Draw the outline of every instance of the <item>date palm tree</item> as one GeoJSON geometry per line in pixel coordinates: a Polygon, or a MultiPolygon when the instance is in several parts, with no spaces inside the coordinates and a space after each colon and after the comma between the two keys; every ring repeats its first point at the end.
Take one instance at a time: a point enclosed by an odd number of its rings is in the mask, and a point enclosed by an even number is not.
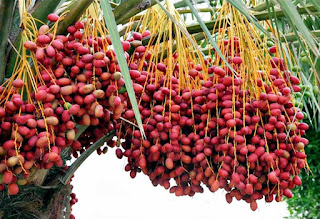
{"type": "MultiPolygon", "coordinates": [[[[305,111],[305,119],[312,129],[308,133],[310,144],[306,150],[312,175],[309,171],[301,173],[303,185],[294,190],[294,198],[287,200],[292,217],[311,218],[320,218],[320,187],[318,183],[320,176],[320,167],[317,161],[320,155],[319,143],[320,123],[320,100],[318,87],[320,74],[320,43],[320,4],[318,0],[184,0],[182,1],[174,1],[174,6],[185,26],[181,33],[187,32],[190,42],[197,45],[205,56],[210,56],[213,47],[219,52],[215,42],[217,38],[207,30],[212,30],[219,15],[219,10],[225,1],[227,1],[261,31],[261,37],[267,37],[268,48],[276,45],[284,49],[290,71],[300,71],[302,86],[301,93],[295,93],[295,105],[305,111]]],[[[129,31],[133,31],[139,24],[139,20],[145,11],[154,6],[176,24],[177,20],[164,6],[166,1],[156,0],[126,0],[120,1],[92,0],[0,0],[0,84],[9,80],[15,70],[16,60],[23,55],[20,51],[24,37],[23,31],[34,31],[43,24],[48,24],[47,16],[52,13],[65,16],[57,28],[57,34],[65,34],[68,27],[80,19],[86,20],[89,6],[94,3],[101,6],[102,14],[96,16],[109,32],[124,79],[127,92],[137,119],[137,127],[142,127],[139,111],[127,66],[119,39],[129,31]],[[24,26],[26,12],[35,18],[35,27],[24,26]]],[[[95,142],[66,168],[53,167],[49,169],[41,169],[30,175],[27,185],[22,186],[18,194],[10,197],[6,190],[0,191],[0,218],[70,218],[71,213],[70,204],[72,188],[70,181],[74,173],[84,160],[114,136],[116,132],[112,131],[95,142]]],[[[61,153],[64,163],[70,160],[72,155],[70,150],[66,149],[61,153]]],[[[78,131],[76,139],[89,127],[84,125],[77,125],[78,131]]],[[[165,38],[158,42],[159,47],[167,45],[170,39],[165,38]]],[[[143,39],[142,44],[146,45],[149,43],[148,39],[143,39]]]]}

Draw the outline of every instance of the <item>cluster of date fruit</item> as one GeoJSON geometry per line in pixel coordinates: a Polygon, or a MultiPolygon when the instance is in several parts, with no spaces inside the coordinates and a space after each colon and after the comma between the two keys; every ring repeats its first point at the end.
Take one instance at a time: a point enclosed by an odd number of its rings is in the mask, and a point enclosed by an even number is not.
{"type": "MultiPolygon", "coordinates": [[[[217,66],[206,60],[207,68],[203,69],[201,65],[189,62],[187,74],[190,80],[201,79],[201,87],[181,87],[178,63],[174,68],[168,83],[166,62],[153,63],[148,47],[142,45],[142,39],[150,35],[149,31],[132,33],[132,37],[122,42],[123,47],[140,112],[146,138],[137,126],[134,113],[126,91],[124,80],[115,53],[110,47],[112,43],[109,37],[83,37],[84,23],[79,21],[67,28],[67,35],[56,35],[50,33],[47,24],[40,27],[36,42],[26,41],[23,46],[33,54],[40,66],[39,72],[34,79],[36,87],[25,100],[22,92],[28,82],[27,77],[12,78],[10,82],[0,87],[1,102],[0,111],[0,190],[7,188],[10,195],[18,194],[19,186],[27,184],[29,175],[38,169],[66,166],[60,154],[64,149],[70,149],[75,158],[103,136],[115,129],[117,138],[126,140],[116,149],[117,158],[128,157],[128,163],[125,168],[133,179],[138,171],[148,175],[153,184],[162,186],[178,196],[202,193],[204,184],[213,192],[221,188],[225,189],[227,202],[231,202],[233,198],[245,200],[253,211],[257,209],[256,200],[264,198],[268,202],[281,201],[283,196],[292,197],[291,189],[302,184],[298,174],[306,165],[306,155],[303,148],[309,143],[307,139],[302,137],[308,128],[307,124],[302,122],[303,114],[293,104],[292,93],[300,91],[299,78],[292,75],[286,68],[283,59],[274,57],[270,60],[271,69],[269,73],[258,72],[258,78],[255,82],[259,92],[253,92],[244,86],[246,78],[234,75],[230,69],[224,64],[217,66]],[[83,125],[88,127],[77,139],[78,125],[83,125]],[[130,47],[134,47],[133,53],[129,54],[130,47]]],[[[236,55],[227,60],[238,71],[244,60],[236,55]]],[[[225,40],[226,50],[233,46],[239,51],[239,42],[235,39],[225,40]]],[[[50,14],[47,18],[53,22],[58,21],[58,16],[50,14]]],[[[116,140],[109,140],[107,144],[113,148],[116,144],[116,140]]],[[[99,154],[107,150],[98,148],[99,154]]]]}

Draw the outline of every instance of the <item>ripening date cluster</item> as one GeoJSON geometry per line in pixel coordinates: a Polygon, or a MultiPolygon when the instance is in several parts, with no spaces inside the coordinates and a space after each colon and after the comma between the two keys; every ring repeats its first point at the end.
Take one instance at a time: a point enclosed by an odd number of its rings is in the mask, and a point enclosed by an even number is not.
{"type": "MultiPolygon", "coordinates": [[[[34,83],[28,98],[23,97],[21,93],[30,88],[30,81],[23,77],[8,79],[12,81],[0,87],[0,92],[2,103],[0,107],[0,135],[1,139],[0,150],[0,181],[1,191],[7,186],[9,195],[17,194],[19,190],[18,185],[27,185],[29,175],[42,168],[50,169],[52,166],[63,167],[64,163],[61,157],[61,151],[67,148],[71,148],[72,156],[77,157],[79,152],[83,151],[86,146],[76,139],[79,125],[94,127],[100,125],[104,135],[114,129],[114,123],[120,116],[125,106],[125,102],[119,98],[118,91],[125,85],[121,74],[112,74],[120,71],[113,51],[107,47],[111,43],[109,39],[98,37],[83,38],[84,22],[77,22],[73,25],[68,27],[68,35],[54,35],[50,33],[47,25],[41,26],[38,31],[38,36],[35,42],[27,40],[24,44],[25,49],[35,56],[38,66],[38,71],[32,79],[34,83]]],[[[47,19],[53,20],[51,15],[47,19]]]]}
{"type": "MultiPolygon", "coordinates": [[[[138,171],[148,175],[154,186],[161,185],[177,196],[187,195],[192,196],[196,193],[202,193],[204,184],[213,192],[221,188],[227,191],[226,198],[229,203],[235,198],[250,203],[251,210],[256,210],[257,206],[256,200],[264,198],[266,202],[279,201],[285,196],[290,199],[292,195],[291,189],[302,184],[298,175],[300,171],[306,164],[304,148],[309,142],[303,136],[308,128],[306,123],[300,122],[305,115],[293,106],[291,93],[300,91],[299,78],[292,75],[285,67],[283,59],[273,57],[270,61],[271,69],[268,75],[259,70],[255,88],[260,92],[253,92],[244,85],[245,78],[233,75],[225,65],[217,66],[209,64],[208,72],[204,72],[201,66],[189,63],[191,67],[188,72],[188,77],[203,79],[206,73],[213,74],[208,80],[204,80],[200,88],[187,88],[181,89],[179,85],[179,66],[176,64],[169,87],[164,73],[156,79],[158,72],[166,73],[168,67],[162,63],[148,63],[142,70],[138,71],[139,61],[146,49],[135,49],[135,63],[129,65],[131,77],[134,83],[140,84],[142,90],[136,93],[145,133],[147,139],[143,139],[139,129],[129,124],[122,127],[121,136],[126,140],[122,144],[122,149],[117,149],[116,154],[119,158],[128,157],[128,163],[125,168],[133,179],[138,171]],[[146,71],[148,65],[156,66],[151,73],[146,71]]],[[[239,70],[242,63],[242,57],[236,56],[229,59],[235,70],[239,70]]],[[[130,109],[125,111],[123,118],[134,122],[134,113],[130,109]]]]}
{"type": "MultiPolygon", "coordinates": [[[[46,24],[40,27],[36,41],[26,41],[23,46],[34,55],[39,65],[39,73],[35,77],[36,87],[26,101],[21,94],[27,82],[19,78],[12,80],[12,88],[0,87],[1,98],[7,98],[0,107],[0,136],[2,140],[0,146],[0,189],[7,187],[9,195],[17,194],[19,190],[18,185],[25,185],[32,170],[42,168],[50,169],[54,165],[60,167],[64,165],[60,152],[69,147],[76,158],[95,142],[112,130],[116,130],[117,138],[126,140],[116,150],[117,158],[128,157],[128,163],[125,168],[133,179],[141,171],[149,177],[153,185],[161,185],[177,196],[192,196],[196,193],[202,193],[204,184],[212,193],[221,188],[227,192],[226,199],[229,204],[233,198],[249,203],[252,210],[257,210],[256,200],[264,198],[266,202],[279,201],[285,196],[290,199],[292,195],[291,189],[302,184],[298,174],[306,165],[306,155],[303,148],[309,143],[303,136],[308,128],[307,124],[302,122],[303,114],[293,104],[292,93],[300,91],[300,80],[287,70],[282,58],[273,57],[270,61],[271,69],[268,73],[259,70],[252,90],[248,85],[246,76],[233,74],[223,62],[217,67],[209,58],[205,61],[207,66],[204,70],[200,64],[188,62],[187,80],[201,80],[201,87],[182,87],[179,75],[179,64],[175,65],[168,82],[168,66],[163,62],[155,63],[148,48],[142,45],[142,38],[150,35],[149,30],[142,33],[134,32],[130,38],[122,42],[141,116],[146,139],[133,123],[137,123],[124,85],[124,81],[114,51],[108,46],[112,44],[108,37],[84,37],[84,23],[79,21],[67,28],[68,35],[55,35],[49,32],[49,28],[46,24]],[[89,126],[76,140],[79,125],[89,126]],[[128,53],[131,47],[135,50],[132,54],[128,53]]],[[[227,59],[236,71],[240,71],[240,66],[244,64],[240,54],[239,44],[236,37],[231,45],[231,40],[224,40],[225,48],[229,49],[233,44],[236,55],[227,59]]],[[[50,14],[48,18],[53,23],[60,18],[50,14]]],[[[112,139],[106,143],[111,147],[116,146],[116,142],[112,139]]],[[[106,147],[97,149],[99,154],[108,151],[106,147]]],[[[173,57],[175,64],[179,55],[175,53],[173,57]]],[[[72,195],[71,205],[78,200],[72,195]]]]}

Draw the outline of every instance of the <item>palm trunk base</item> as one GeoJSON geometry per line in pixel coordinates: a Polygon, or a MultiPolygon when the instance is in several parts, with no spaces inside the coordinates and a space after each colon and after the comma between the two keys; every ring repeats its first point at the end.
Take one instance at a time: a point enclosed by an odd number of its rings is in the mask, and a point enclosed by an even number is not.
{"type": "Polygon", "coordinates": [[[9,196],[5,190],[0,193],[0,218],[3,219],[17,218],[32,219],[66,219],[70,217],[70,201],[71,185],[67,185],[65,186],[60,186],[56,188],[44,188],[36,186],[24,186],[18,194],[14,196],[9,196]]]}
{"type": "Polygon", "coordinates": [[[19,218],[28,219],[69,219],[70,215],[70,196],[72,189],[72,185],[64,185],[60,183],[56,183],[52,186],[46,185],[46,178],[51,175],[55,179],[51,181],[51,185],[53,181],[57,181],[56,174],[48,174],[44,171],[37,171],[35,175],[31,177],[33,184],[18,187],[20,188],[19,193],[16,195],[9,196],[6,189],[0,192],[0,219],[15,219],[19,218]]]}

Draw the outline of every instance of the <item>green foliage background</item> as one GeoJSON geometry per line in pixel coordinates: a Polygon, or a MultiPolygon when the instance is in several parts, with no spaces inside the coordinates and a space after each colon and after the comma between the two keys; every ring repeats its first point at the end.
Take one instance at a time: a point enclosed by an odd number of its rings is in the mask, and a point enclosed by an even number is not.
{"type": "Polygon", "coordinates": [[[308,156],[308,163],[312,172],[313,173],[309,173],[304,171],[300,174],[302,181],[302,186],[297,187],[293,190],[294,196],[293,198],[287,200],[288,206],[291,216],[290,218],[307,218],[313,219],[320,218],[320,156],[320,132],[313,129],[308,131],[307,136],[310,142],[306,148],[306,152],[308,156]]]}

